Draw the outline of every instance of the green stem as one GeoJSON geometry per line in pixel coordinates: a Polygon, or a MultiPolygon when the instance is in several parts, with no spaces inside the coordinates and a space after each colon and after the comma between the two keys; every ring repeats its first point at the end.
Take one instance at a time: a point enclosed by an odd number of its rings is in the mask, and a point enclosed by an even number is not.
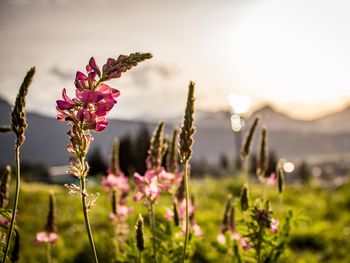
{"type": "Polygon", "coordinates": [[[187,245],[189,236],[189,196],[188,177],[188,161],[186,161],[184,165],[184,170],[185,168],[184,174],[184,178],[185,194],[186,206],[185,229],[185,236],[183,252],[183,261],[181,262],[185,262],[187,245]]]}
{"type": "Polygon", "coordinates": [[[2,262],[5,263],[7,258],[7,255],[9,250],[12,234],[14,226],[16,211],[17,211],[17,207],[19,195],[20,183],[20,146],[16,145],[15,154],[16,152],[16,164],[17,178],[16,183],[15,198],[12,213],[10,228],[7,237],[6,246],[2,262]]]}
{"type": "Polygon", "coordinates": [[[47,256],[47,262],[49,263],[53,262],[51,260],[51,244],[49,241],[47,244],[47,250],[46,248],[47,256]]]}
{"type": "Polygon", "coordinates": [[[153,252],[154,262],[156,263],[157,261],[157,257],[156,240],[155,222],[155,219],[154,206],[152,202],[150,202],[149,213],[151,227],[152,231],[153,239],[153,252]]]}
{"type": "Polygon", "coordinates": [[[259,235],[258,237],[257,252],[258,259],[257,263],[261,263],[261,249],[262,243],[263,231],[264,231],[263,227],[260,226],[259,232],[258,235],[259,235]]]}
{"type": "Polygon", "coordinates": [[[138,262],[141,263],[142,261],[142,253],[143,252],[139,251],[139,258],[138,262]]]}
{"type": "Polygon", "coordinates": [[[86,227],[90,244],[91,251],[92,251],[95,263],[98,263],[98,260],[96,251],[93,239],[90,223],[88,215],[88,212],[86,204],[86,194],[87,196],[86,189],[86,185],[85,176],[82,176],[80,179],[81,193],[83,210],[85,222],[86,227]]]}

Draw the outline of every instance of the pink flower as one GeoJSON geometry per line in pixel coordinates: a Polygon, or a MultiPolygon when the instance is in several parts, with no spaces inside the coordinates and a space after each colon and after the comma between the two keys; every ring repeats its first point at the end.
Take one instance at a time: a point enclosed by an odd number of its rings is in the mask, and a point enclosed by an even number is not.
{"type": "Polygon", "coordinates": [[[58,238],[58,235],[54,232],[48,232],[44,231],[42,232],[38,232],[36,235],[36,237],[35,242],[39,244],[47,243],[51,243],[51,244],[56,242],[58,238]]]}
{"type": "Polygon", "coordinates": [[[192,224],[191,226],[194,232],[194,235],[197,237],[202,237],[204,235],[199,225],[195,223],[196,224],[192,224]]]}
{"type": "Polygon", "coordinates": [[[276,184],[277,180],[276,175],[275,173],[271,173],[270,177],[268,177],[266,181],[267,185],[274,186],[276,184]]]}
{"type": "Polygon", "coordinates": [[[171,209],[167,208],[166,211],[165,220],[167,221],[171,221],[173,219],[174,215],[173,211],[171,209]]]}
{"type": "Polygon", "coordinates": [[[147,170],[144,176],[142,176],[137,173],[134,174],[134,180],[137,186],[135,190],[135,194],[134,199],[135,201],[139,201],[141,199],[146,199],[150,201],[150,202],[154,202],[159,195],[160,195],[161,189],[159,186],[158,181],[157,173],[156,172],[152,170],[147,170]]]}
{"type": "Polygon", "coordinates": [[[109,174],[104,178],[102,179],[102,183],[101,183],[104,188],[109,191],[113,190],[113,188],[117,188],[119,190],[123,192],[128,192],[130,188],[129,184],[128,183],[128,178],[123,174],[125,173],[120,172],[118,176],[112,175],[114,174],[109,174]]]}
{"type": "Polygon", "coordinates": [[[271,221],[271,227],[268,229],[273,233],[277,233],[278,231],[279,220],[273,219],[271,221]]]}
{"type": "MultiPolygon", "coordinates": [[[[179,216],[180,220],[185,220],[186,212],[186,200],[184,199],[179,206],[178,211],[179,209],[179,216]]],[[[190,200],[189,199],[189,204],[188,208],[189,212],[189,216],[193,215],[193,214],[195,211],[195,209],[190,200]]]]}
{"type": "Polygon", "coordinates": [[[175,175],[172,173],[168,173],[163,169],[157,174],[160,184],[160,188],[161,186],[162,190],[168,190],[170,187],[172,183],[175,178],[175,175]]]}
{"type": "Polygon", "coordinates": [[[219,243],[223,245],[226,244],[226,238],[224,234],[220,233],[217,237],[218,244],[219,243]]]}
{"type": "MultiPolygon", "coordinates": [[[[202,237],[204,235],[199,225],[195,223],[191,223],[190,227],[193,231],[195,236],[198,237],[202,237]]],[[[182,233],[185,234],[186,226],[186,222],[184,219],[182,222],[182,233]]]]}

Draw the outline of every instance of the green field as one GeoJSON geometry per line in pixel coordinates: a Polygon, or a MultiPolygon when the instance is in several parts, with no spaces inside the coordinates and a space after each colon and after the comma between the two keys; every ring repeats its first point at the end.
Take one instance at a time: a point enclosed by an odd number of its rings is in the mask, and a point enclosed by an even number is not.
{"type": "MultiPolygon", "coordinates": [[[[292,208],[294,214],[291,236],[288,248],[279,262],[303,262],[307,263],[318,262],[350,262],[350,184],[345,184],[339,187],[323,189],[316,186],[287,186],[284,196],[283,206],[278,198],[276,189],[269,188],[266,194],[272,203],[272,209],[276,211],[274,217],[278,218],[292,208]]],[[[57,209],[56,214],[56,221],[58,228],[59,240],[53,247],[53,262],[90,262],[90,252],[79,198],[68,195],[66,189],[60,186],[28,183],[22,184],[19,203],[18,224],[21,236],[20,262],[46,262],[45,246],[34,244],[35,233],[44,229],[48,207],[49,190],[53,190],[56,195],[57,209]]],[[[235,177],[222,177],[217,179],[209,178],[191,181],[191,189],[196,198],[196,220],[204,232],[205,237],[195,239],[195,262],[225,262],[229,260],[224,254],[220,254],[212,244],[216,240],[220,227],[227,195],[230,193],[238,197],[243,183],[235,177]]],[[[90,180],[89,191],[102,193],[90,214],[93,232],[100,262],[113,262],[114,253],[113,248],[113,228],[107,217],[111,207],[108,196],[102,188],[90,180]]],[[[130,231],[130,237],[134,236],[134,227],[136,216],[140,211],[147,219],[147,212],[142,203],[134,203],[130,194],[130,205],[135,209],[129,219],[130,231]]],[[[161,221],[165,210],[165,206],[171,207],[170,196],[161,196],[157,210],[157,219],[161,221]]],[[[258,196],[263,191],[260,186],[254,186],[253,196],[258,196]]],[[[149,232],[146,232],[146,246],[151,246],[149,232]]]]}

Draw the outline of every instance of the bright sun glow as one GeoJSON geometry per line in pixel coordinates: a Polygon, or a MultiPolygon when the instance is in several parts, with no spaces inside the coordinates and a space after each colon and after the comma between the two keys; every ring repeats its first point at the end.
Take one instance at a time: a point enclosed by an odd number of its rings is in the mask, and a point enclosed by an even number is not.
{"type": "Polygon", "coordinates": [[[250,97],[242,95],[239,95],[235,93],[231,93],[229,96],[229,102],[232,108],[233,113],[239,114],[243,114],[248,112],[252,104],[252,101],[250,97]]]}
{"type": "Polygon", "coordinates": [[[286,173],[292,173],[294,171],[295,167],[295,165],[291,162],[287,162],[283,164],[283,168],[286,173]]]}

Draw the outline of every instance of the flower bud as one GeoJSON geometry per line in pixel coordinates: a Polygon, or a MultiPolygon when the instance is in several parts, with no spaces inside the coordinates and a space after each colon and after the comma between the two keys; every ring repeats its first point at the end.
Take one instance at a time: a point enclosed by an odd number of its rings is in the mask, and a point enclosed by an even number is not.
{"type": "Polygon", "coordinates": [[[194,141],[193,139],[193,135],[195,131],[194,124],[194,92],[195,86],[194,82],[190,81],[189,87],[186,107],[182,125],[179,137],[180,137],[179,144],[179,152],[181,157],[181,161],[183,164],[189,160],[192,154],[192,146],[194,141]]]}
{"type": "Polygon", "coordinates": [[[139,214],[138,217],[137,222],[135,227],[136,229],[136,244],[139,251],[141,252],[145,249],[144,240],[143,222],[143,218],[141,214],[139,214]]]}
{"type": "Polygon", "coordinates": [[[240,203],[242,211],[244,211],[248,210],[249,206],[249,205],[248,188],[246,184],[245,184],[242,189],[240,199],[240,203]]]}
{"type": "Polygon", "coordinates": [[[241,150],[241,157],[244,159],[248,157],[250,153],[251,148],[255,133],[256,128],[260,120],[260,118],[258,115],[255,119],[246,136],[243,144],[241,150]]]}

